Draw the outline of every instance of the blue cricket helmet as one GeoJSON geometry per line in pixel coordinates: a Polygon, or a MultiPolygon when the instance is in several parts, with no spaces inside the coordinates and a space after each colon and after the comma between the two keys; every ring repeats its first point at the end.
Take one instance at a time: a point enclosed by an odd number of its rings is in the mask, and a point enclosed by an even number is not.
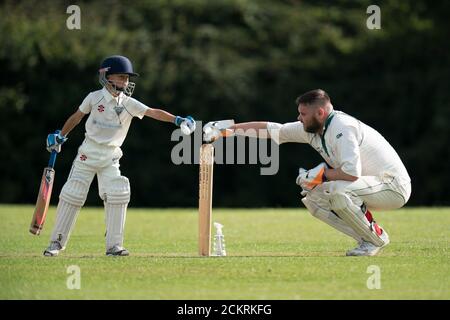
{"type": "Polygon", "coordinates": [[[105,75],[118,74],[127,74],[130,76],[139,76],[139,74],[134,72],[133,69],[131,61],[126,57],[125,56],[117,55],[113,55],[115,56],[106,57],[108,58],[104,59],[102,63],[101,62],[100,70],[107,69],[105,75]]]}
{"type": "Polygon", "coordinates": [[[101,64],[99,71],[99,80],[100,84],[116,95],[122,92],[131,97],[135,87],[135,82],[129,82],[125,88],[120,88],[106,78],[108,75],[117,74],[126,74],[130,76],[139,76],[139,74],[134,72],[131,61],[127,57],[118,55],[116,55],[105,58],[101,64]]]}

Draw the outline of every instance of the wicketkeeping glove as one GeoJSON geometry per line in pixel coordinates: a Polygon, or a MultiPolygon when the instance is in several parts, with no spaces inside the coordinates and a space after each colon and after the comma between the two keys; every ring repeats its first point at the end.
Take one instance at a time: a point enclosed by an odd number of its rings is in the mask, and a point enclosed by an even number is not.
{"type": "Polygon", "coordinates": [[[226,137],[234,135],[234,131],[230,129],[229,128],[235,124],[233,120],[221,120],[219,121],[212,121],[207,123],[203,128],[203,140],[208,143],[213,142],[220,138],[221,137],[226,137]]]}
{"type": "Polygon", "coordinates": [[[67,139],[68,138],[62,135],[60,130],[56,130],[55,133],[52,133],[47,136],[46,143],[46,147],[49,152],[55,151],[59,153],[61,150],[61,146],[67,139]]]}
{"type": "Polygon", "coordinates": [[[325,171],[328,167],[326,163],[322,163],[312,169],[308,170],[301,168],[299,170],[299,174],[296,180],[297,184],[302,187],[303,191],[302,194],[310,191],[319,185],[326,181],[325,171]]]}

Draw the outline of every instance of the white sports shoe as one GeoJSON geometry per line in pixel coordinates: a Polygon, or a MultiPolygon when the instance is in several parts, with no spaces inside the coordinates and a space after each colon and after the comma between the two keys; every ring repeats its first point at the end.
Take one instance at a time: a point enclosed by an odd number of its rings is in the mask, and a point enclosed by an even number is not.
{"type": "Polygon", "coordinates": [[[359,243],[359,246],[353,249],[346,252],[346,256],[373,256],[377,254],[383,247],[387,246],[390,242],[388,234],[383,230],[381,237],[384,241],[385,243],[382,247],[378,247],[369,242],[362,240],[363,241],[359,243]]]}
{"type": "Polygon", "coordinates": [[[49,257],[59,256],[58,255],[60,250],[62,250],[61,244],[57,241],[52,241],[49,246],[44,252],[43,255],[49,257]]]}
{"type": "Polygon", "coordinates": [[[115,246],[107,250],[106,255],[109,256],[127,256],[129,255],[129,251],[122,247],[118,246],[115,246]]]}

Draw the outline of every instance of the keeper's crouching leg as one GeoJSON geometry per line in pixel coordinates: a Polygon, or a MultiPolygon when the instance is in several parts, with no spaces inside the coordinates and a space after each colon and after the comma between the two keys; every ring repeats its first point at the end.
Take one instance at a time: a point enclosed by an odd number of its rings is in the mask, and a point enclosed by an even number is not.
{"type": "Polygon", "coordinates": [[[337,192],[330,195],[330,199],[331,209],[354,230],[357,234],[361,236],[363,240],[369,242],[378,247],[382,247],[389,243],[389,238],[382,228],[373,221],[372,217],[367,217],[367,210],[361,199],[355,199],[360,203],[355,203],[346,192],[337,192]]]}
{"type": "Polygon", "coordinates": [[[105,206],[106,222],[106,247],[107,253],[118,248],[119,250],[123,250],[123,241],[127,207],[130,200],[130,188],[129,181],[126,177],[120,176],[114,178],[109,181],[109,184],[106,188],[105,206]]]}
{"type": "Polygon", "coordinates": [[[347,235],[354,239],[359,243],[362,239],[358,234],[341,219],[334,213],[330,210],[329,206],[328,201],[320,199],[316,197],[307,196],[302,199],[303,203],[310,213],[314,217],[326,223],[335,229],[347,235]]]}

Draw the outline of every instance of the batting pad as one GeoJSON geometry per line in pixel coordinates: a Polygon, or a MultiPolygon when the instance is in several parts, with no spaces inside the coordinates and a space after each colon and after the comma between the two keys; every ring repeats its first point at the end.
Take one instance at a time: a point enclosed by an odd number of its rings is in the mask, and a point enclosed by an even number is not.
{"type": "Polygon", "coordinates": [[[64,250],[69,239],[77,217],[81,207],[72,204],[67,202],[61,197],[57,209],[56,218],[56,222],[51,235],[51,241],[58,241],[64,250]]]}
{"type": "Polygon", "coordinates": [[[60,194],[60,198],[66,202],[75,206],[81,207],[84,205],[89,189],[89,184],[85,181],[78,178],[70,178],[64,185],[60,194]]]}
{"type": "Polygon", "coordinates": [[[336,193],[330,198],[331,207],[339,216],[343,220],[357,233],[366,241],[370,242],[375,245],[379,247],[384,246],[385,244],[384,240],[372,229],[372,225],[367,219],[364,212],[362,212],[361,208],[355,205],[346,194],[342,193],[336,193]]]}
{"type": "Polygon", "coordinates": [[[78,214],[86,199],[89,187],[89,183],[77,178],[69,178],[62,188],[59,198],[60,198],[57,209],[55,226],[54,226],[51,237],[51,241],[58,241],[63,249],[64,249],[69,239],[78,214]]]}
{"type": "Polygon", "coordinates": [[[113,179],[107,192],[105,204],[106,226],[106,248],[107,250],[115,246],[123,247],[123,240],[126,217],[126,212],[130,197],[130,188],[128,179],[122,176],[113,179]]]}
{"type": "Polygon", "coordinates": [[[332,212],[323,208],[322,208],[312,201],[304,197],[302,200],[305,206],[311,214],[311,215],[320,220],[326,223],[337,230],[355,239],[359,243],[363,239],[350,227],[341,219],[332,212]]]}

